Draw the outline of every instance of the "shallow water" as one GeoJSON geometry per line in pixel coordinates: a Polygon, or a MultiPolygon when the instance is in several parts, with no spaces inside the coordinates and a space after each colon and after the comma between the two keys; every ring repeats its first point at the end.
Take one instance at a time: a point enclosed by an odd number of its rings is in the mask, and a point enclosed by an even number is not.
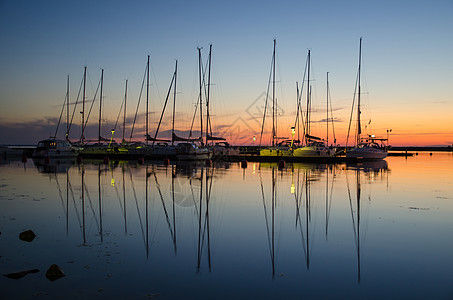
{"type": "Polygon", "coordinates": [[[449,153],[421,153],[413,157],[388,157],[384,162],[355,165],[328,165],[288,164],[280,171],[277,164],[249,162],[247,169],[241,169],[239,163],[221,163],[208,168],[201,165],[181,164],[166,166],[159,164],[140,165],[134,162],[113,162],[107,165],[97,161],[85,161],[80,166],[72,162],[0,161],[0,271],[2,275],[32,269],[41,270],[18,279],[0,278],[2,299],[80,298],[167,299],[323,299],[327,298],[372,299],[453,299],[453,155],[449,153]],[[61,267],[66,276],[51,282],[45,276],[46,270],[54,263],[61,267]],[[29,229],[37,234],[32,243],[18,239],[20,232],[29,229]]]}

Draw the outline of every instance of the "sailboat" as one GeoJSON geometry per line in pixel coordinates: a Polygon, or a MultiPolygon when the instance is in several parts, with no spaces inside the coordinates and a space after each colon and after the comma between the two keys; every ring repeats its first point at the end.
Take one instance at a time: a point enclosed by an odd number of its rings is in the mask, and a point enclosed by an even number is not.
{"type": "Polygon", "coordinates": [[[37,146],[34,150],[32,156],[36,158],[57,158],[67,157],[69,158],[78,156],[78,148],[72,146],[68,140],[60,139],[57,138],[57,134],[63,111],[66,105],[67,111],[67,130],[66,137],[68,136],[69,108],[69,77],[68,75],[67,84],[67,91],[66,95],[65,102],[63,106],[54,136],[47,139],[41,140],[38,142],[37,146]]]}
{"type": "Polygon", "coordinates": [[[154,138],[147,138],[152,141],[152,145],[150,153],[148,155],[152,158],[176,158],[176,146],[174,143],[175,139],[174,138],[174,129],[175,115],[176,95],[176,91],[177,69],[178,61],[176,60],[174,73],[171,82],[164,105],[158,125],[155,134],[154,138]],[[172,88],[173,85],[173,103],[172,126],[172,134],[171,145],[167,145],[170,140],[161,139],[157,139],[157,137],[162,120],[172,88]]]}
{"type": "Polygon", "coordinates": [[[178,140],[182,142],[178,144],[176,150],[176,155],[179,160],[208,160],[212,157],[212,153],[208,147],[203,142],[203,109],[202,96],[203,86],[202,73],[201,48],[198,48],[199,58],[199,96],[198,98],[200,110],[200,137],[195,139],[191,139],[190,137],[186,139],[177,137],[173,131],[172,136],[172,140],[178,140]]]}
{"type": "MultiPolygon", "coordinates": [[[[299,147],[293,150],[293,157],[307,157],[305,158],[314,157],[328,157],[332,156],[336,152],[332,149],[328,148],[324,139],[317,137],[311,135],[310,131],[311,123],[310,119],[311,107],[311,96],[310,73],[310,65],[311,61],[310,56],[310,50],[308,50],[307,61],[307,105],[305,131],[305,146],[299,147]]],[[[329,121],[327,118],[327,123],[329,121]]]]}
{"type": "Polygon", "coordinates": [[[350,158],[373,159],[384,159],[387,155],[387,149],[383,146],[383,142],[387,139],[377,138],[373,135],[363,138],[361,136],[361,118],[360,120],[361,112],[360,103],[361,91],[361,81],[360,83],[361,75],[361,58],[362,40],[361,36],[359,47],[359,56],[358,79],[358,86],[357,116],[356,143],[355,147],[346,153],[346,157],[350,158]]]}
{"type": "MultiPolygon", "coordinates": [[[[272,135],[272,139],[271,146],[260,149],[260,156],[289,156],[291,153],[291,149],[286,145],[284,145],[284,141],[279,143],[280,140],[287,140],[287,138],[278,137],[277,132],[277,101],[275,97],[275,59],[276,41],[274,38],[273,43],[273,52],[271,69],[272,75],[272,135]]],[[[265,107],[260,138],[260,146],[261,142],[265,121],[267,102],[267,94],[265,107]]],[[[269,85],[270,83],[270,77],[269,79],[269,85]]]]}

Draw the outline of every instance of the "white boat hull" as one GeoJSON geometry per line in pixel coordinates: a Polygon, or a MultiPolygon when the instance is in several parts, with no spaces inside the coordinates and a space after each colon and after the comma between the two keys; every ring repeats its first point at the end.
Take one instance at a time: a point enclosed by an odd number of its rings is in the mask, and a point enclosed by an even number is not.
{"type": "Polygon", "coordinates": [[[194,144],[188,143],[181,143],[177,145],[176,152],[176,156],[179,160],[192,161],[208,160],[211,159],[212,152],[207,148],[199,147],[194,144]]]}
{"type": "Polygon", "coordinates": [[[33,152],[33,157],[47,157],[51,158],[70,157],[77,157],[78,153],[77,149],[70,144],[64,140],[53,139],[44,140],[39,142],[37,148],[33,152]]]}
{"type": "Polygon", "coordinates": [[[380,149],[367,147],[364,147],[360,148],[354,148],[348,152],[346,153],[346,157],[351,158],[373,159],[383,159],[388,156],[387,155],[387,151],[380,149]]]}

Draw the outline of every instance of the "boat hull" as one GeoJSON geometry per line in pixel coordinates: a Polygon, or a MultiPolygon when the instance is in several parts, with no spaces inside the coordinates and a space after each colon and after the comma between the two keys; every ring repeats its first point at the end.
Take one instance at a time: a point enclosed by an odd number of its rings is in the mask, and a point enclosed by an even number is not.
{"type": "Polygon", "coordinates": [[[176,156],[179,160],[190,161],[194,161],[207,160],[211,159],[212,153],[208,148],[200,147],[196,146],[195,144],[189,143],[181,143],[177,145],[176,152],[176,156]]]}
{"type": "Polygon", "coordinates": [[[329,149],[324,147],[314,146],[304,146],[306,147],[302,147],[294,149],[293,154],[294,157],[328,157],[332,156],[336,153],[333,149],[329,149]]]}
{"type": "Polygon", "coordinates": [[[346,153],[346,157],[349,158],[373,159],[380,160],[378,159],[383,159],[387,157],[387,151],[379,149],[367,147],[362,147],[364,148],[355,148],[346,153]]]}
{"type": "Polygon", "coordinates": [[[260,152],[260,156],[280,157],[285,156],[292,156],[292,153],[290,149],[289,148],[285,148],[272,147],[270,148],[261,149],[260,152]]]}
{"type": "Polygon", "coordinates": [[[37,148],[33,152],[32,156],[37,158],[42,157],[56,158],[63,157],[74,157],[78,156],[78,150],[74,147],[68,142],[64,140],[52,139],[44,140],[39,142],[37,148]]]}

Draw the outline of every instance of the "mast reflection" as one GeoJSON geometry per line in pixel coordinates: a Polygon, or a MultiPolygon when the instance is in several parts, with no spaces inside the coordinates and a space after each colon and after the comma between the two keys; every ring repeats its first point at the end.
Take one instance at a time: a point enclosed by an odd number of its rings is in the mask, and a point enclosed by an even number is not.
{"type": "MultiPolygon", "coordinates": [[[[361,173],[362,174],[371,181],[370,182],[377,178],[380,179],[384,179],[384,174],[389,174],[388,166],[386,160],[372,161],[347,166],[355,172],[356,193],[355,196],[355,217],[354,214],[354,202],[352,196],[351,189],[349,184],[348,173],[346,173],[346,178],[349,202],[355,243],[357,255],[357,281],[360,285],[361,279],[361,269],[362,265],[361,250],[361,242],[363,231],[361,234],[361,229],[362,191],[361,173]]],[[[371,200],[371,193],[368,197],[369,203],[371,200]]]]}

